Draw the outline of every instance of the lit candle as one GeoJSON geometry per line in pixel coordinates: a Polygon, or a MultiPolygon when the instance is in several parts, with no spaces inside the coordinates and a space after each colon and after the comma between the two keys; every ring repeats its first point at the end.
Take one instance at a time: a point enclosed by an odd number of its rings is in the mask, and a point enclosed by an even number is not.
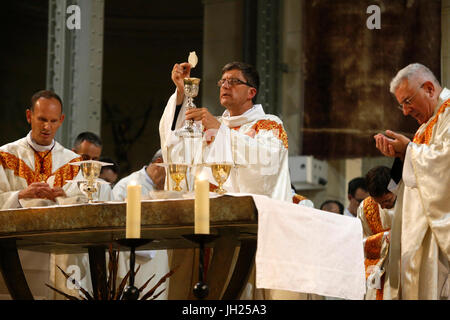
{"type": "Polygon", "coordinates": [[[126,238],[140,238],[141,224],[141,185],[137,185],[135,181],[131,181],[127,188],[127,194],[126,217],[126,238]]]}
{"type": "Polygon", "coordinates": [[[195,234],[209,234],[209,198],[209,182],[205,174],[201,174],[195,178],[195,234]]]}

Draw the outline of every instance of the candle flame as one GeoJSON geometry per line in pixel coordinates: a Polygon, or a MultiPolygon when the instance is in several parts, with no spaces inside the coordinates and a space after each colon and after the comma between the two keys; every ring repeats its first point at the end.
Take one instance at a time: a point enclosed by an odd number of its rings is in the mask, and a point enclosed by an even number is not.
{"type": "Polygon", "coordinates": [[[202,171],[201,173],[197,175],[196,179],[199,180],[206,180],[208,179],[207,175],[205,171],[202,171]]]}
{"type": "Polygon", "coordinates": [[[133,186],[137,185],[137,182],[135,180],[131,180],[128,184],[128,185],[132,185],[133,186]]]}

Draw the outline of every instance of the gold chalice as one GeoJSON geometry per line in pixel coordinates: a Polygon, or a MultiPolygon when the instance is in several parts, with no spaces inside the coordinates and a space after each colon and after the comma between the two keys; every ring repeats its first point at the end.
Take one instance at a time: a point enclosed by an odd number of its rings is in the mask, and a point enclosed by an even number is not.
{"type": "Polygon", "coordinates": [[[174,188],[175,191],[182,191],[182,189],[180,186],[181,180],[185,179],[188,166],[189,165],[183,164],[170,164],[168,165],[169,169],[169,174],[172,179],[175,183],[176,185],[174,188]]]}
{"type": "Polygon", "coordinates": [[[97,194],[100,188],[100,183],[98,179],[101,171],[102,166],[107,165],[112,165],[109,163],[93,160],[86,160],[82,161],[70,163],[72,165],[79,165],[83,176],[84,180],[77,181],[77,184],[81,192],[87,196],[89,204],[90,203],[94,202],[99,199],[94,199],[94,195],[98,195],[97,194]]]}
{"type": "Polygon", "coordinates": [[[230,174],[231,169],[233,165],[230,163],[216,163],[210,165],[213,177],[218,184],[218,188],[215,191],[216,193],[223,194],[227,192],[223,187],[223,185],[227,180],[230,174]]]}

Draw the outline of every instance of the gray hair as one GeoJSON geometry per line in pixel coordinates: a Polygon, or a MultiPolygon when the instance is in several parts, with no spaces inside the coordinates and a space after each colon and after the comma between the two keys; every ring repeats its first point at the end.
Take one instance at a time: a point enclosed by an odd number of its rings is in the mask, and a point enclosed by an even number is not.
{"type": "Polygon", "coordinates": [[[163,158],[161,149],[159,149],[153,156],[151,162],[152,163],[154,163],[157,159],[161,158],[161,159],[163,158]]]}
{"type": "Polygon", "coordinates": [[[398,72],[395,77],[391,80],[390,85],[390,92],[395,95],[395,92],[398,88],[401,83],[405,80],[409,81],[420,76],[423,78],[432,82],[436,85],[440,86],[439,82],[429,68],[419,63],[410,64],[399,71],[398,72]]]}

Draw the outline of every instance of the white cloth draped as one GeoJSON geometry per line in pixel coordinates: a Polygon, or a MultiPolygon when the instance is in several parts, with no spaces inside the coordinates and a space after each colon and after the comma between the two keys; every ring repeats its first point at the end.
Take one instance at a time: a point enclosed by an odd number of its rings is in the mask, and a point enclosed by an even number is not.
{"type": "Polygon", "coordinates": [[[258,235],[256,259],[256,287],[317,294],[348,299],[363,299],[365,292],[364,257],[362,242],[363,238],[362,229],[360,220],[282,201],[270,199],[264,196],[252,195],[258,210],[258,235]]]}

